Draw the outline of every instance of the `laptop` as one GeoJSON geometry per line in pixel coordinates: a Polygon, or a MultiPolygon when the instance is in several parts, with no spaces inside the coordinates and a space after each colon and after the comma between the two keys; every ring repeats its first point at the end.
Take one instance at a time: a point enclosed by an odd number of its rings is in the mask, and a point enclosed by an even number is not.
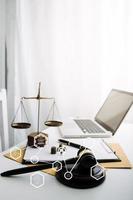
{"type": "Polygon", "coordinates": [[[75,138],[96,137],[109,137],[115,134],[115,133],[119,127],[133,103],[133,93],[128,92],[115,89],[112,89],[102,106],[95,116],[94,120],[76,118],[78,119],[69,119],[63,123],[63,125],[59,127],[59,131],[62,137],[67,138],[75,138]]]}

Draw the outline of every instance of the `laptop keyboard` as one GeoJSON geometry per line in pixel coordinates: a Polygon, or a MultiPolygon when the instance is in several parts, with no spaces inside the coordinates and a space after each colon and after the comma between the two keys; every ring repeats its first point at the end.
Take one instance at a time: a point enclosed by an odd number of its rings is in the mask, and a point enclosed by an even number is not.
{"type": "Polygon", "coordinates": [[[79,127],[84,133],[88,132],[89,133],[105,133],[105,131],[95,124],[92,120],[84,119],[76,119],[74,120],[79,127]]]}

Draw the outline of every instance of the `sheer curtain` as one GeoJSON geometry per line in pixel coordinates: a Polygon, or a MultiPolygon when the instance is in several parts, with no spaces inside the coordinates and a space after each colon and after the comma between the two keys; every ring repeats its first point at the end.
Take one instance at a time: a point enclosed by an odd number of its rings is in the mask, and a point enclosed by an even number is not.
{"type": "MultiPolygon", "coordinates": [[[[126,90],[133,91],[132,67],[133,61],[132,57],[133,47],[133,0],[45,0],[17,0],[16,33],[16,57],[15,61],[16,77],[15,81],[16,89],[16,97],[23,96],[36,95],[37,84],[40,80],[42,83],[42,95],[47,96],[54,96],[62,118],[70,116],[93,117],[99,107],[112,87],[126,90]]],[[[27,109],[29,109],[34,128],[36,122],[35,109],[33,113],[33,105],[27,109]]],[[[44,119],[48,111],[48,106],[43,106],[44,119]]],[[[131,113],[130,121],[133,117],[131,113]]]]}
{"type": "MultiPolygon", "coordinates": [[[[16,25],[15,21],[16,13],[16,0],[0,0],[0,88],[6,88],[7,90],[8,109],[9,129],[9,138],[10,146],[14,145],[13,144],[13,131],[11,128],[10,123],[14,109],[14,62],[15,58],[14,56],[14,52],[15,46],[14,48],[15,38],[15,29],[16,25]]],[[[3,133],[2,120],[1,118],[0,125],[0,129],[1,133],[3,133]]],[[[1,109],[1,104],[0,107],[0,113],[2,112],[1,109]]]]}

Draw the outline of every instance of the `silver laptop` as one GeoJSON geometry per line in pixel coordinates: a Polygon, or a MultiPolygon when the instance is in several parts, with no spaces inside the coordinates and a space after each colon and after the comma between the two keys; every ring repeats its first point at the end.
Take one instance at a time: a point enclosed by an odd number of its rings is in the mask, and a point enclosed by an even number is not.
{"type": "Polygon", "coordinates": [[[94,137],[109,137],[115,134],[116,131],[122,122],[127,113],[132,105],[133,101],[133,93],[123,91],[114,89],[112,89],[101,108],[100,109],[96,115],[94,120],[86,119],[79,119],[81,118],[75,119],[70,119],[64,122],[62,126],[59,127],[59,133],[60,131],[62,137],[67,138],[75,138],[94,137]]]}

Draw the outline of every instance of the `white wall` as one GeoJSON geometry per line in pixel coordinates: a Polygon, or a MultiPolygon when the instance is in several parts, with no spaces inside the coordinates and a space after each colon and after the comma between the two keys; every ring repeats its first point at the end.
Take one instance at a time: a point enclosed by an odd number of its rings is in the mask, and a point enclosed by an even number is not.
{"type": "MultiPolygon", "coordinates": [[[[16,96],[35,95],[37,91],[37,84],[40,80],[42,83],[42,95],[51,96],[55,97],[62,117],[73,116],[90,117],[94,115],[110,90],[112,88],[117,88],[125,90],[133,91],[133,82],[132,75],[133,70],[132,66],[133,62],[132,56],[133,44],[133,11],[133,1],[129,0],[94,0],[27,0],[17,0],[16,46],[16,96]]],[[[33,111],[33,107],[29,110],[32,114],[32,120],[35,120],[36,115],[33,111]]],[[[47,106],[42,110],[47,112],[47,106]]],[[[132,120],[132,114],[129,120],[132,120]]]]}

